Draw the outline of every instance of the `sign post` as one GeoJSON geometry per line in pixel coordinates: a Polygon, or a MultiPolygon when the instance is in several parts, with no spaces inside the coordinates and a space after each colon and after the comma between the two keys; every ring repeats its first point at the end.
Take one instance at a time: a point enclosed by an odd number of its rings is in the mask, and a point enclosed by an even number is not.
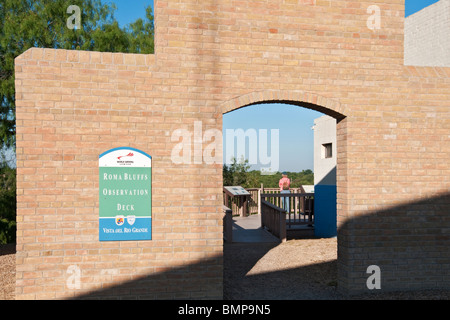
{"type": "Polygon", "coordinates": [[[152,221],[151,184],[151,156],[139,150],[133,148],[123,147],[109,150],[99,156],[99,241],[151,240],[152,236],[151,229],[152,221]]]}
{"type": "Polygon", "coordinates": [[[225,194],[225,206],[228,206],[228,196],[231,196],[231,198],[238,198],[237,204],[236,206],[236,201],[232,201],[232,211],[235,207],[239,213],[240,216],[243,217],[247,216],[248,212],[248,200],[251,194],[241,186],[225,186],[223,190],[224,190],[225,194]]]}

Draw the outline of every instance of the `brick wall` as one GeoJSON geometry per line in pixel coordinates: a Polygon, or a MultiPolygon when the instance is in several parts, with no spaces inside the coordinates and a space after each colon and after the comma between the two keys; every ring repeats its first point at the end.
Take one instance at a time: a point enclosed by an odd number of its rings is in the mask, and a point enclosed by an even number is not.
{"type": "MultiPolygon", "coordinates": [[[[193,132],[195,122],[201,122],[203,130],[222,129],[222,113],[255,103],[273,101],[292,103],[321,111],[338,119],[337,131],[338,277],[338,287],[345,292],[365,291],[368,265],[380,265],[383,290],[449,287],[449,205],[450,167],[449,68],[403,66],[404,1],[376,2],[338,1],[246,1],[232,4],[228,1],[156,0],[156,55],[117,54],[43,49],[31,49],[16,59],[18,203],[17,266],[16,299],[30,299],[103,296],[147,298],[221,298],[222,291],[222,165],[196,161],[201,155],[193,148],[192,163],[174,164],[170,157],[177,142],[170,138],[177,128],[193,132]],[[153,157],[153,241],[98,242],[98,155],[110,148],[129,146],[145,151],[153,157]],[[380,29],[368,28],[369,5],[377,5],[381,11],[380,29]],[[79,288],[72,289],[75,274],[80,274],[79,288]]],[[[217,149],[221,160],[221,145],[217,149]]]]}
{"type": "Polygon", "coordinates": [[[221,259],[222,247],[222,230],[219,207],[220,166],[207,167],[206,174],[201,175],[202,166],[173,166],[170,160],[170,132],[183,125],[189,126],[192,122],[188,115],[184,120],[180,105],[170,105],[171,100],[152,88],[170,88],[163,83],[172,80],[152,76],[155,63],[154,56],[32,49],[17,59],[17,143],[18,193],[17,298],[57,298],[69,296],[107,294],[119,290],[123,295],[173,298],[218,297],[222,295],[221,259]],[[153,241],[98,242],[98,157],[102,152],[118,146],[130,146],[149,152],[153,158],[153,241]],[[80,288],[68,289],[74,276],[73,269],[81,273],[80,288]],[[137,279],[147,285],[137,291],[127,287],[137,279]],[[151,278],[151,274],[161,274],[167,281],[151,278]],[[176,269],[191,268],[183,277],[176,269]],[[104,290],[111,285],[114,289],[104,290]]]}

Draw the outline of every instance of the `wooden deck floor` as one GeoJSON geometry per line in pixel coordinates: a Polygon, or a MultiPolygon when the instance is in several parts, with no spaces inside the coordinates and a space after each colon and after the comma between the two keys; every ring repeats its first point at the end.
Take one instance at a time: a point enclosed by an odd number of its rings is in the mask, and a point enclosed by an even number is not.
{"type": "Polygon", "coordinates": [[[233,225],[232,229],[233,235],[233,242],[279,242],[279,239],[274,236],[268,231],[261,227],[261,217],[258,215],[250,215],[252,216],[245,217],[233,216],[233,225]]]}

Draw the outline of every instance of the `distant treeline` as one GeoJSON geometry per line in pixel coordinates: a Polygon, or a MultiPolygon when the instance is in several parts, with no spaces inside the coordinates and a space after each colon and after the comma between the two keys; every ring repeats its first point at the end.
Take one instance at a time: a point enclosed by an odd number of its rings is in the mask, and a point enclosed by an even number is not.
{"type": "MultiPolygon", "coordinates": [[[[224,186],[241,186],[245,188],[259,188],[263,184],[264,188],[277,188],[279,187],[278,183],[281,178],[281,171],[271,175],[263,174],[258,170],[249,171],[251,165],[248,165],[248,160],[237,162],[236,159],[232,159],[232,164],[223,166],[223,182],[224,186]]],[[[286,172],[291,181],[291,188],[296,188],[302,185],[314,185],[314,175],[313,171],[308,169],[300,172],[286,172]]]]}
{"type": "MultiPolygon", "coordinates": [[[[291,181],[291,188],[296,188],[302,185],[314,185],[314,175],[313,171],[309,170],[304,170],[300,172],[286,172],[288,177],[291,181]]],[[[279,184],[278,183],[282,176],[280,171],[275,174],[271,175],[261,175],[260,171],[252,171],[248,173],[255,176],[258,182],[255,187],[259,187],[262,183],[265,188],[278,188],[279,184]]]]}

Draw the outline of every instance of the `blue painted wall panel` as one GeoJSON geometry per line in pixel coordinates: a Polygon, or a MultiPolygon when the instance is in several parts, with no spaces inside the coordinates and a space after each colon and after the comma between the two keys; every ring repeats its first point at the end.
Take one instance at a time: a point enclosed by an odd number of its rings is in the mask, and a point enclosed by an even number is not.
{"type": "Polygon", "coordinates": [[[315,221],[314,227],[315,231],[315,236],[322,238],[328,238],[337,236],[337,220],[336,199],[337,189],[335,185],[315,185],[314,207],[315,221]]]}

